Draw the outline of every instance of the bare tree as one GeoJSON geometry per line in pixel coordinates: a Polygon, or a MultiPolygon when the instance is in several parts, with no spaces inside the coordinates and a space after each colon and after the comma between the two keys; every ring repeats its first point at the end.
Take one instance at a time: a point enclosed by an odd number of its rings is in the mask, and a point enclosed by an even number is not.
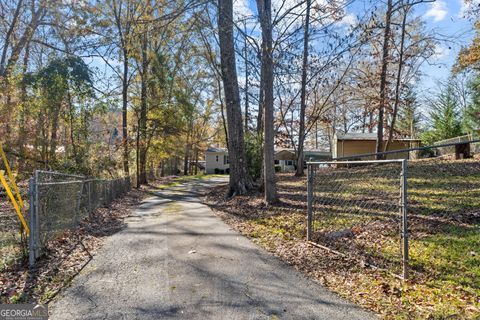
{"type": "Polygon", "coordinates": [[[257,0],[257,4],[262,32],[262,65],[263,81],[261,84],[261,89],[263,92],[263,101],[259,102],[263,105],[264,118],[263,123],[264,136],[263,157],[264,191],[266,204],[271,204],[277,201],[276,187],[274,165],[274,141],[275,137],[274,130],[274,118],[273,83],[274,79],[273,68],[273,60],[272,56],[273,52],[272,41],[271,0],[257,0]]]}
{"type": "Polygon", "coordinates": [[[117,29],[118,35],[118,44],[121,54],[123,62],[122,67],[122,134],[123,156],[123,169],[125,175],[129,175],[129,159],[128,136],[128,101],[129,77],[129,63],[131,47],[130,43],[131,34],[134,22],[133,17],[137,7],[132,0],[113,0],[111,3],[111,8],[114,19],[114,23],[117,29]]]}
{"type": "Polygon", "coordinates": [[[308,64],[308,60],[309,34],[310,14],[311,0],[307,0],[307,5],[305,21],[304,32],[304,46],[303,51],[302,70],[301,91],[300,114],[299,139],[297,153],[297,167],[295,175],[298,176],[304,176],[304,169],[303,165],[304,159],[304,152],[303,154],[305,135],[305,121],[306,99],[307,72],[308,64]]]}
{"type": "MultiPolygon", "coordinates": [[[[383,152],[383,138],[384,118],[384,114],[386,106],[387,100],[387,73],[389,53],[389,46],[390,34],[392,11],[393,7],[392,0],[387,0],[387,9],[385,17],[384,36],[383,40],[382,55],[382,60],[380,80],[380,92],[378,112],[377,136],[376,147],[376,152],[383,152]]],[[[381,159],[383,157],[380,155],[376,155],[377,159],[381,159]]]]}
{"type": "Polygon", "coordinates": [[[402,73],[404,53],[404,48],[406,29],[406,24],[408,12],[410,7],[406,6],[404,9],[402,20],[401,29],[401,36],[399,53],[399,57],[397,73],[396,82],[395,93],[394,106],[392,114],[391,125],[390,123],[389,130],[388,139],[385,145],[385,151],[387,151],[388,147],[391,143],[393,139],[393,135],[394,133],[396,120],[398,112],[400,97],[402,73]]]}
{"type": "Polygon", "coordinates": [[[18,0],[12,19],[8,24],[7,30],[3,42],[3,46],[1,50],[0,67],[0,78],[6,80],[17,62],[21,53],[31,40],[35,32],[45,16],[48,5],[47,0],[42,0],[37,3],[33,0],[30,6],[26,6],[31,8],[31,13],[24,13],[29,19],[23,30],[20,34],[15,34],[19,26],[21,19],[21,15],[24,4],[24,0],[18,0]]]}

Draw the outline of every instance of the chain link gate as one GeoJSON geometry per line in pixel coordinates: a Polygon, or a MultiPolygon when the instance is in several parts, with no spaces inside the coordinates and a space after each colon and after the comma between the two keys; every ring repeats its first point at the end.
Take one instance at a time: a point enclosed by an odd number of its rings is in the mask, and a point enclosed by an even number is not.
{"type": "Polygon", "coordinates": [[[307,162],[308,175],[307,180],[307,240],[313,244],[356,260],[361,260],[362,264],[381,269],[386,269],[404,279],[408,278],[409,255],[408,250],[407,189],[407,160],[373,160],[369,161],[345,161],[307,162]]]}

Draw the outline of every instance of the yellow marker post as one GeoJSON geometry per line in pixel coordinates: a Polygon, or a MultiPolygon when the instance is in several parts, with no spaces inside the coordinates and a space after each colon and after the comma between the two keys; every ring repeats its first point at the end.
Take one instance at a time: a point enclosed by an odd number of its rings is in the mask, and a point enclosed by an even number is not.
{"type": "Polygon", "coordinates": [[[1,145],[0,146],[0,154],[3,160],[7,173],[12,184],[17,197],[17,200],[21,208],[24,209],[24,205],[21,195],[17,186],[9,165],[5,154],[3,149],[1,145]]]}
{"type": "Polygon", "coordinates": [[[4,177],[3,172],[4,171],[0,171],[0,181],[1,183],[4,187],[12,203],[21,222],[28,236],[30,234],[28,226],[22,214],[18,204],[7,183],[7,182],[4,177]]]}

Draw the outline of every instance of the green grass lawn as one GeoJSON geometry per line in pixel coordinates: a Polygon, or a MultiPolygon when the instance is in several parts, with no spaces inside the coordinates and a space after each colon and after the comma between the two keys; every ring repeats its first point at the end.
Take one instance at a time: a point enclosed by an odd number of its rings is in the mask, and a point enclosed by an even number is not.
{"type": "MultiPolygon", "coordinates": [[[[410,260],[412,272],[412,281],[416,281],[432,290],[421,291],[423,297],[435,301],[435,316],[439,318],[457,314],[459,310],[466,311],[469,303],[479,308],[480,286],[480,220],[470,216],[480,211],[480,163],[472,161],[437,163],[439,162],[410,162],[408,170],[408,209],[410,240],[410,260]]],[[[360,229],[355,237],[344,241],[328,241],[319,236],[319,241],[340,250],[374,262],[398,274],[401,269],[401,259],[399,235],[400,217],[399,209],[400,189],[399,167],[394,165],[383,166],[355,168],[340,168],[318,173],[315,186],[316,203],[314,229],[321,235],[333,230],[340,230],[345,228],[360,229]]],[[[418,298],[414,289],[411,296],[418,298]]]]}

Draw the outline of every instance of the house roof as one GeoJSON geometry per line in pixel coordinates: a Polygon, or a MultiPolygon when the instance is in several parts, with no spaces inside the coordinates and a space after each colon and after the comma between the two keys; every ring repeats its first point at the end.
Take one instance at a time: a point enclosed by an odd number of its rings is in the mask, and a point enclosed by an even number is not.
{"type": "Polygon", "coordinates": [[[224,152],[228,152],[227,149],[223,148],[212,147],[208,147],[208,150],[207,148],[206,153],[210,152],[211,153],[217,153],[224,152]]]}
{"type": "MultiPolygon", "coordinates": [[[[304,149],[304,154],[308,154],[306,153],[313,155],[313,154],[318,155],[322,155],[329,154],[331,153],[327,150],[317,149],[304,149]]],[[[294,149],[275,149],[275,153],[285,152],[296,153],[294,149]]]]}
{"type": "MultiPolygon", "coordinates": [[[[304,149],[304,154],[313,155],[329,155],[330,153],[329,151],[320,149],[306,149],[305,151],[304,149]]],[[[228,153],[228,151],[226,148],[208,147],[208,148],[205,153],[220,153],[224,152],[228,153]]],[[[277,154],[283,152],[287,152],[295,154],[296,153],[294,149],[290,149],[276,148],[275,150],[275,154],[277,154]]]]}
{"type": "Polygon", "coordinates": [[[304,151],[304,155],[331,155],[331,152],[326,150],[314,149],[307,150],[309,149],[305,150],[304,151]]]}
{"type": "MultiPolygon", "coordinates": [[[[363,140],[376,141],[377,137],[377,133],[348,133],[344,134],[337,134],[336,137],[337,140],[363,140]]],[[[420,141],[420,139],[408,139],[402,138],[398,139],[397,137],[396,141],[420,141]]]]}

